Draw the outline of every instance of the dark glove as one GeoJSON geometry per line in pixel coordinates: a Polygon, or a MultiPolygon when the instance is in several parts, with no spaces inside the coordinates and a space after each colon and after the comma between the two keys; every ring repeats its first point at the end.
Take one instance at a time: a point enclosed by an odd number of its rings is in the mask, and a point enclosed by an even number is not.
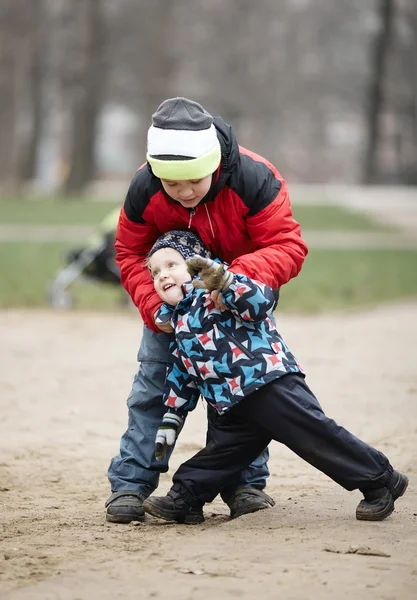
{"type": "Polygon", "coordinates": [[[155,458],[160,461],[164,460],[167,452],[168,448],[174,445],[184,421],[182,417],[176,413],[168,412],[164,414],[161,425],[159,426],[155,440],[155,458]]]}
{"type": "Polygon", "coordinates": [[[201,280],[194,280],[193,284],[195,288],[206,289],[210,291],[217,290],[225,291],[229,286],[233,279],[233,273],[229,272],[223,264],[215,262],[211,259],[196,255],[186,261],[188,271],[192,277],[199,275],[201,280]]]}

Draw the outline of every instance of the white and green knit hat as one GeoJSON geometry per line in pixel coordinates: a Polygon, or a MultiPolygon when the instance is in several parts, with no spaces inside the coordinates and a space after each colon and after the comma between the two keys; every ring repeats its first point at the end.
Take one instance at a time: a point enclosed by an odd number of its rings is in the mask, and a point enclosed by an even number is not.
{"type": "Polygon", "coordinates": [[[178,180],[201,179],[213,173],[218,168],[221,158],[221,150],[212,116],[198,103],[183,97],[166,99],[152,116],[152,125],[148,131],[147,144],[147,159],[155,176],[163,179],[178,180]]]}

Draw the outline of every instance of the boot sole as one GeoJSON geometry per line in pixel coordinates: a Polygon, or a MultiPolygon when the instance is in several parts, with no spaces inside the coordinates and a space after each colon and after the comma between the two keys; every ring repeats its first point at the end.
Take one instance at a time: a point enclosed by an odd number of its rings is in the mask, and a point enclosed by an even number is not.
{"type": "Polygon", "coordinates": [[[253,504],[253,505],[242,509],[235,512],[231,513],[231,518],[233,519],[249,514],[253,513],[270,508],[272,508],[272,505],[268,504],[262,505],[257,504],[253,504]]]}
{"type": "Polygon", "coordinates": [[[396,498],[392,497],[391,501],[387,507],[383,510],[377,513],[365,512],[360,512],[357,508],[356,512],[356,516],[357,520],[372,521],[381,521],[391,515],[394,510],[394,503],[399,497],[403,496],[408,486],[409,481],[407,477],[403,474],[402,480],[402,484],[397,491],[396,498]]]}
{"type": "Polygon", "coordinates": [[[145,520],[145,515],[141,516],[131,515],[112,515],[107,513],[106,516],[106,521],[114,523],[123,524],[127,524],[133,521],[140,522],[146,521],[145,520]]]}
{"type": "Polygon", "coordinates": [[[167,521],[176,522],[182,524],[187,524],[191,525],[198,524],[204,522],[204,516],[200,515],[186,515],[185,517],[181,518],[176,517],[174,514],[167,511],[163,511],[153,504],[148,500],[146,500],[143,505],[145,512],[153,516],[167,521]]]}

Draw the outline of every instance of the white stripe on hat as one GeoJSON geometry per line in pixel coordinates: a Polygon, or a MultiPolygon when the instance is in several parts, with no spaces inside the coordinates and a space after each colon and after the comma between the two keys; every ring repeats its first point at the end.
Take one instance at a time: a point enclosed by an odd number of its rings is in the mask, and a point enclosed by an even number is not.
{"type": "Polygon", "coordinates": [[[148,154],[152,156],[164,155],[183,156],[197,158],[209,152],[219,144],[215,127],[213,124],[208,128],[199,130],[184,130],[164,129],[153,126],[149,127],[147,142],[148,150],[148,154]]]}

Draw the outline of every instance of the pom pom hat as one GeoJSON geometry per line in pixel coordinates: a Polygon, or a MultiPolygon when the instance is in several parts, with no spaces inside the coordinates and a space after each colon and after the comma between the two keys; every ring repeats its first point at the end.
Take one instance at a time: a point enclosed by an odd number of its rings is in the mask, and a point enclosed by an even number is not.
{"type": "Polygon", "coordinates": [[[152,116],[152,125],[148,131],[147,144],[147,159],[155,176],[167,180],[197,180],[212,174],[218,168],[221,158],[221,150],[212,116],[198,103],[183,97],[166,99],[152,116]]]}

